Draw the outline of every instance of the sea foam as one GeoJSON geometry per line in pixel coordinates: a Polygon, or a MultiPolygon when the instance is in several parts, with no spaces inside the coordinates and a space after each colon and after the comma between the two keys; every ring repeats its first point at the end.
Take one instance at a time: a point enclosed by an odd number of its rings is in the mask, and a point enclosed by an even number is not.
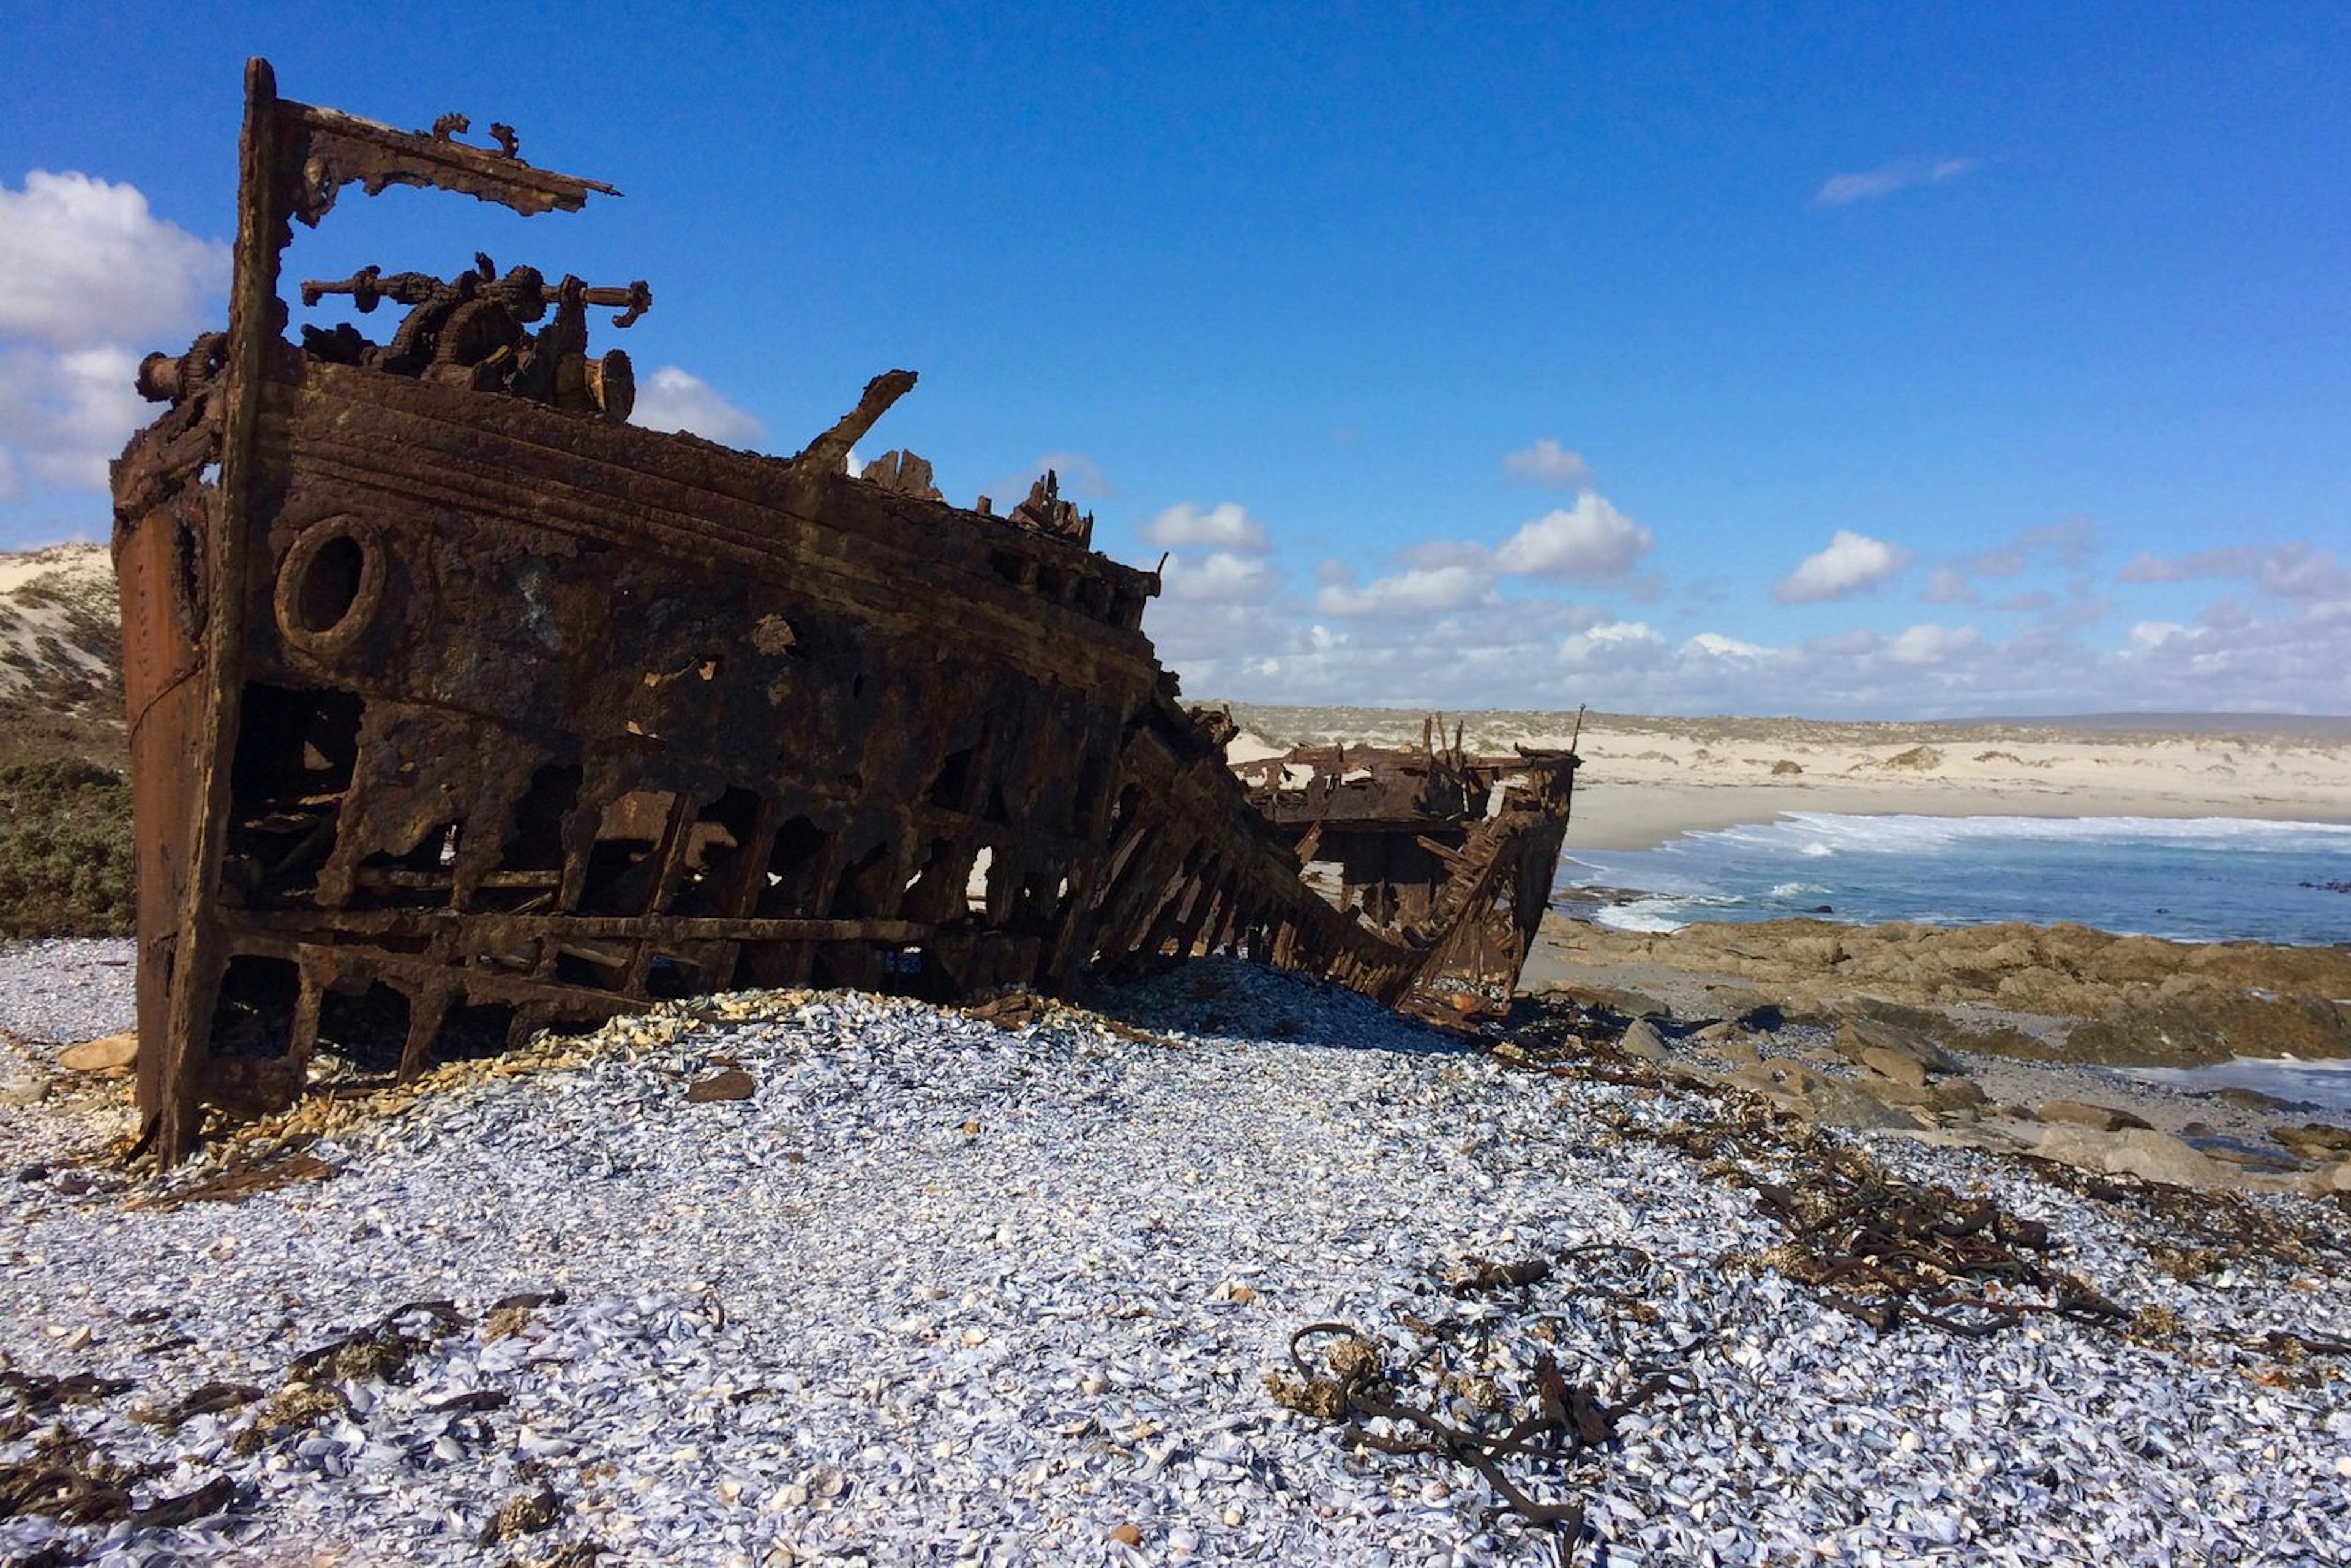
{"type": "Polygon", "coordinates": [[[1747,921],[1814,914],[1826,903],[1839,920],[1969,925],[1998,921],[2077,922],[2107,930],[2195,941],[2241,939],[2314,945],[2351,938],[2351,824],[2228,819],[1868,816],[1798,811],[1777,821],[1686,835],[1655,850],[1625,853],[1571,850],[1562,862],[1562,889],[1615,887],[1645,895],[1594,915],[1605,924],[1655,932],[1701,920],[1747,921]]]}

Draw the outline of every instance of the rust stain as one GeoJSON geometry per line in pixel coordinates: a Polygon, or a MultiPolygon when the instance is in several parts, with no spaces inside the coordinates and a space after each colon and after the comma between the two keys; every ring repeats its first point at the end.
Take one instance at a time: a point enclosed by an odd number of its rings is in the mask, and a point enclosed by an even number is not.
{"type": "Polygon", "coordinates": [[[168,410],[131,441],[113,472],[139,852],[139,1103],[158,1159],[174,1163],[199,1142],[208,1111],[255,1115],[298,1097],[319,1049],[396,1074],[678,995],[806,982],[964,999],[1015,985],[1066,995],[1095,975],[1195,952],[1239,951],[1442,1019],[1506,1009],[1556,862],[1577,762],[1572,750],[1478,759],[1432,736],[1418,751],[1308,751],[1237,772],[1225,763],[1228,717],[1182,706],[1140,625],[1159,578],[1091,551],[1092,526],[1046,473],[1008,513],[947,504],[923,458],[894,450],[852,476],[844,459],[916,378],[893,370],[790,459],[628,426],[634,382],[625,353],[589,350],[591,308],[626,328],[653,305],[646,283],[594,286],[479,257],[452,278],[371,268],[298,292],[405,312],[381,343],[344,324],[289,340],[277,267],[294,220],[315,225],[343,186],[433,185],[532,213],[576,209],[611,187],[525,164],[504,125],[488,149],[458,142],[462,116],[412,133],[283,99],[263,61],[249,65],[229,329],[141,365],[140,389],[168,410]],[[1305,862],[1335,879],[1326,898],[1301,877],[1305,862]]]}

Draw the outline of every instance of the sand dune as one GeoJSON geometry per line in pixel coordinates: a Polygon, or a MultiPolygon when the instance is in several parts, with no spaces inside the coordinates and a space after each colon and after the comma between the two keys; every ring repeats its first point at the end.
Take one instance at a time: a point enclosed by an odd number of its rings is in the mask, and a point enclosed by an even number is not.
{"type": "Polygon", "coordinates": [[[20,554],[0,554],[0,699],[22,698],[50,706],[77,706],[107,696],[119,710],[120,637],[113,571],[107,549],[96,545],[67,544],[20,554]]]}

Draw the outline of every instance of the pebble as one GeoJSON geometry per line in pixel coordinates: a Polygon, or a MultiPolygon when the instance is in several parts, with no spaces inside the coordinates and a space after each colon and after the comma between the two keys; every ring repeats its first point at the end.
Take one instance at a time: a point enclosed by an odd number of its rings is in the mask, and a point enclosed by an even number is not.
{"type": "Polygon", "coordinates": [[[59,1043],[87,1040],[131,1028],[135,1022],[135,944],[128,938],[50,938],[0,943],[0,1032],[21,1040],[59,1043]]]}
{"type": "MultiPolygon", "coordinates": [[[[0,1356],[13,1372],[124,1377],[136,1385],[57,1416],[120,1464],[159,1467],[141,1502],[229,1476],[239,1493],[224,1512],[169,1530],[0,1520],[0,1563],[49,1552],[128,1567],[307,1560],[474,1563],[500,1511],[550,1490],[559,1506],[501,1550],[519,1562],[592,1542],[607,1562],[1539,1563],[1554,1551],[1462,1466],[1345,1448],[1332,1427],[1274,1404],[1262,1383],[1306,1323],[1347,1321],[1405,1354],[1412,1319],[1470,1323],[1498,1385],[1522,1391],[1541,1356],[1618,1397],[1646,1364],[1673,1366],[1684,1384],[1625,1419],[1619,1443],[1535,1484],[1588,1505],[1578,1563],[2310,1563],[2351,1560],[2351,1425],[2331,1384],[2242,1347],[2270,1331],[2331,1336],[2350,1282],[2340,1253],[2280,1266],[2248,1258],[2195,1285],[2167,1276],[2101,1209],[1989,1155],[1866,1135],[1879,1162],[2047,1222],[2068,1269],[2126,1305],[2172,1313],[2181,1336],[2150,1343],[2054,1318],[1980,1342],[1910,1328],[1878,1336],[1755,1260],[1782,1239],[1745,1190],[1667,1145],[1608,1134],[1609,1118],[1661,1129],[1710,1113],[1702,1095],[1520,1072],[1334,988],[1217,960],[1105,997],[1118,1030],[1061,1009],[1014,1032],[914,1002],[809,992],[721,999],[719,1023],[655,1014],[580,1041],[576,1065],[473,1080],[340,1124],[315,1149],[340,1175],[226,1205],[126,1207],[142,1186],[55,1142],[52,1107],[0,1111],[13,1158],[88,1175],[80,1193],[48,1179],[0,1184],[0,1356]],[[357,1371],[273,1432],[266,1397],[164,1429],[133,1417],[214,1382],[281,1389],[289,1362],[411,1302],[454,1301],[461,1326],[413,1311],[397,1321],[414,1351],[395,1376],[357,1371]],[[1642,1249],[1647,1260],[1583,1258],[1508,1302],[1454,1297],[1437,1278],[1479,1259],[1562,1256],[1598,1242],[1642,1249]],[[732,1063],[758,1092],[716,1111],[680,1092],[732,1063]],[[521,1291],[550,1297],[515,1318],[491,1310],[521,1291]],[[1250,1039],[1249,1022],[1280,1019],[1284,1040],[1250,1039]]],[[[42,943],[0,951],[0,994],[40,967],[88,951],[42,943]]],[[[123,1025],[82,1015],[19,1038],[80,1040],[123,1025]]],[[[29,1456],[30,1434],[0,1443],[0,1463],[29,1456]]]]}

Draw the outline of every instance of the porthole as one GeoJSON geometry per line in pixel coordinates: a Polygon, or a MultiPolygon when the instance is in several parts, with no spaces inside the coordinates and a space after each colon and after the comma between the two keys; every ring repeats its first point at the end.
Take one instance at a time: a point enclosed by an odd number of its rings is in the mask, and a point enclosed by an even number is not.
{"type": "Polygon", "coordinates": [[[282,634],[290,645],[322,658],[339,653],[367,630],[380,607],[384,583],[383,554],[374,528],[355,518],[334,518],[312,526],[297,538],[278,568],[275,597],[276,616],[282,634]]]}

